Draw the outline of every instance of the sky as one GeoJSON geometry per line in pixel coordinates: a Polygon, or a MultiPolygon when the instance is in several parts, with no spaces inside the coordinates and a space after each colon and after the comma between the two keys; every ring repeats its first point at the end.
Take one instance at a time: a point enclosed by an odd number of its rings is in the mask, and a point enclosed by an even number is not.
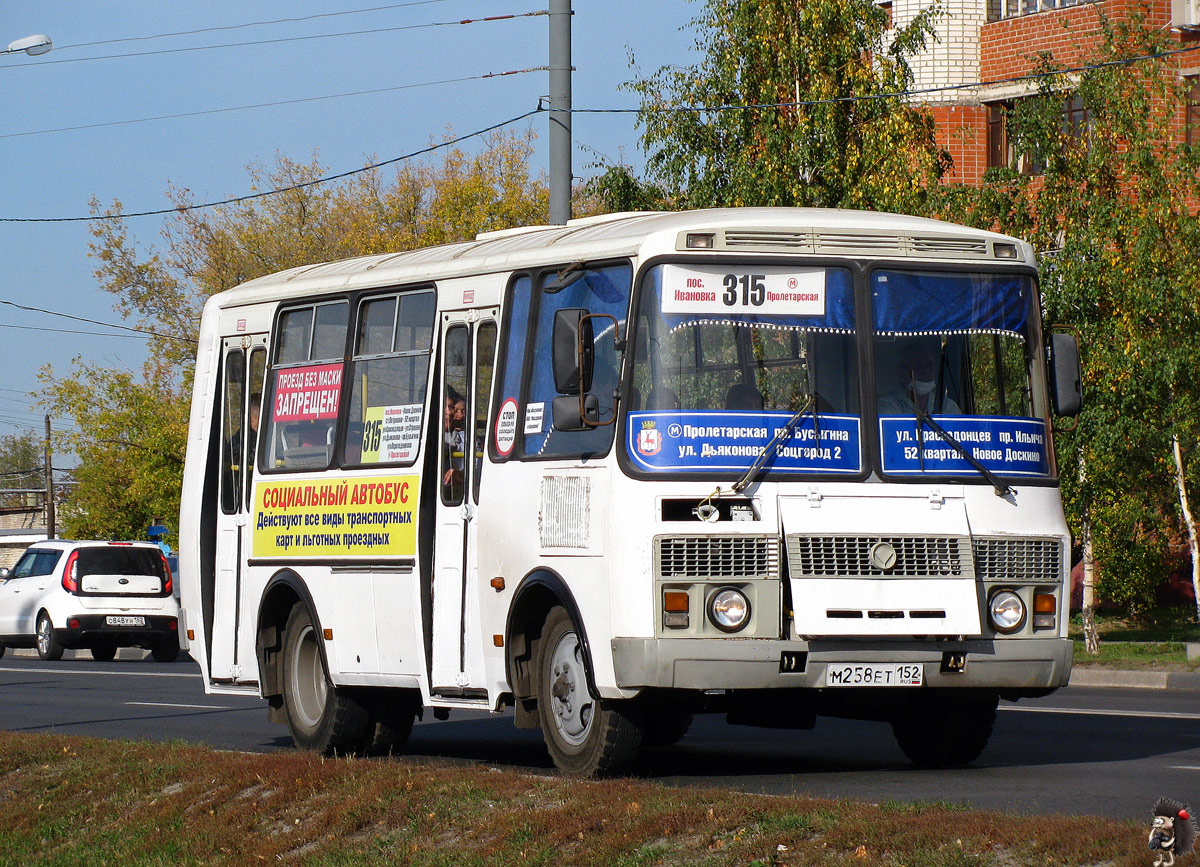
{"type": "MultiPolygon", "coordinates": [[[[105,323],[123,323],[94,276],[97,263],[89,257],[88,200],[120,201],[126,213],[168,208],[167,187],[187,188],[195,201],[215,201],[250,192],[247,164],[272,165],[277,153],[305,163],[315,151],[330,174],[419,151],[447,133],[466,134],[530,112],[550,90],[545,70],[483,79],[484,75],[547,66],[549,18],[542,16],[463,24],[459,21],[544,11],[548,0],[313,0],[170,2],[159,0],[7,0],[0,5],[0,48],[34,33],[50,36],[55,48],[39,58],[17,52],[0,58],[0,436],[44,430],[44,412],[27,395],[39,388],[39,369],[68,373],[73,359],[138,370],[154,343],[113,329],[12,306],[18,304],[105,323]]],[[[646,75],[660,66],[697,62],[690,23],[702,6],[694,0],[573,0],[573,104],[576,109],[637,108],[636,96],[620,87],[635,76],[629,54],[646,75]]],[[[634,115],[580,113],[573,118],[573,173],[586,177],[599,157],[642,166],[634,115]]],[[[129,218],[127,232],[143,249],[161,248],[162,217],[129,218]]],[[[534,170],[548,169],[547,115],[543,113],[513,126],[538,133],[534,170]]],[[[73,419],[51,419],[56,430],[71,427],[73,419]]]]}

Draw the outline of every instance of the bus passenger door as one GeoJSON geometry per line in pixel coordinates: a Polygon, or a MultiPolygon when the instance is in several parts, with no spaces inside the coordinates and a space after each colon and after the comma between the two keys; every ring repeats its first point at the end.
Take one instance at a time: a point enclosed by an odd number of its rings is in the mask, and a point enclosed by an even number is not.
{"type": "Polygon", "coordinates": [[[255,680],[257,676],[253,651],[253,622],[257,600],[243,599],[244,564],[250,549],[250,541],[253,475],[266,357],[266,335],[247,335],[225,339],[223,347],[223,379],[221,399],[222,434],[219,509],[216,525],[216,576],[213,594],[213,619],[209,669],[213,681],[255,680]],[[248,651],[243,640],[247,631],[251,637],[248,651]]]}
{"type": "Polygon", "coordinates": [[[485,688],[477,580],[477,525],[475,517],[486,442],[488,401],[490,395],[497,340],[496,309],[449,313],[442,317],[441,394],[438,408],[441,414],[437,483],[439,488],[435,537],[433,593],[432,690],[435,694],[463,696],[485,688]]]}

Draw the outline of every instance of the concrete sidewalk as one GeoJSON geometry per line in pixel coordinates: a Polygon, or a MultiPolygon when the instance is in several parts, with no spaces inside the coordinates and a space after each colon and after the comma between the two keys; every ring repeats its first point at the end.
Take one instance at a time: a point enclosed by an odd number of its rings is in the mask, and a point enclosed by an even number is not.
{"type": "Polygon", "coordinates": [[[1097,666],[1077,667],[1072,668],[1070,686],[1166,689],[1200,689],[1200,672],[1183,672],[1109,669],[1097,666]]]}

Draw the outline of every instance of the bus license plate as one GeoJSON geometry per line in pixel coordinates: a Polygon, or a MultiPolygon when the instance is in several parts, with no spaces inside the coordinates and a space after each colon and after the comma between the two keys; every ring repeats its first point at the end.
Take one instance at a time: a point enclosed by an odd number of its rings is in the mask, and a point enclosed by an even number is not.
{"type": "Polygon", "coordinates": [[[919,686],[923,685],[923,668],[921,664],[900,663],[896,664],[831,664],[826,667],[826,687],[854,687],[919,686]]]}
{"type": "Polygon", "coordinates": [[[106,616],[106,624],[109,626],[132,627],[145,627],[145,620],[144,616],[106,616]]]}

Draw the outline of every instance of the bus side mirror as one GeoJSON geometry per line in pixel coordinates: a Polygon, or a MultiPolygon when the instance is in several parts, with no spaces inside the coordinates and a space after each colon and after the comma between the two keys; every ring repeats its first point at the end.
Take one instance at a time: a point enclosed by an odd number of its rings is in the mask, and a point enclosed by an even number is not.
{"type": "Polygon", "coordinates": [[[594,333],[591,318],[585,308],[565,308],[556,311],[552,335],[552,361],[555,389],[559,394],[572,395],[585,394],[591,390],[594,365],[594,333]]]}
{"type": "Polygon", "coordinates": [[[1075,335],[1054,332],[1051,336],[1050,353],[1051,394],[1054,413],[1060,416],[1071,417],[1079,415],[1082,404],[1081,373],[1079,350],[1075,335]]]}
{"type": "Polygon", "coordinates": [[[597,397],[591,393],[581,395],[564,395],[554,398],[552,405],[552,422],[554,430],[571,432],[589,430],[599,426],[599,402],[597,397]]]}

